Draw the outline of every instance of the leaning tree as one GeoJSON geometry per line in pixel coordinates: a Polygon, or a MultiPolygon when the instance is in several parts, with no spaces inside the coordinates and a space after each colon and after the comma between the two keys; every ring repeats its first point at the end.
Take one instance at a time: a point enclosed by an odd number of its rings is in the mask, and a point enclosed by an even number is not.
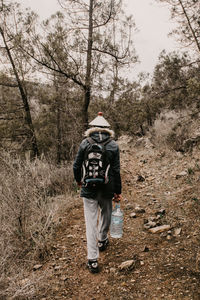
{"type": "Polygon", "coordinates": [[[200,50],[200,0],[158,0],[156,1],[168,3],[170,7],[171,11],[171,15],[173,19],[175,19],[178,24],[177,29],[173,30],[172,34],[175,34],[181,44],[187,47],[189,47],[197,50],[199,56],[200,50]]]}
{"type": "Polygon", "coordinates": [[[33,70],[28,62],[29,57],[24,54],[21,49],[21,42],[24,35],[28,33],[31,29],[32,24],[31,20],[33,20],[35,16],[33,13],[28,10],[26,11],[21,11],[19,4],[10,2],[5,2],[1,0],[0,7],[0,54],[2,64],[2,68],[4,76],[1,76],[1,80],[0,85],[15,88],[17,88],[22,102],[23,117],[24,121],[23,132],[24,132],[23,137],[30,146],[29,147],[32,151],[34,157],[38,156],[39,153],[37,143],[34,127],[31,114],[29,100],[29,96],[27,92],[27,82],[30,74],[32,74],[33,70]]]}

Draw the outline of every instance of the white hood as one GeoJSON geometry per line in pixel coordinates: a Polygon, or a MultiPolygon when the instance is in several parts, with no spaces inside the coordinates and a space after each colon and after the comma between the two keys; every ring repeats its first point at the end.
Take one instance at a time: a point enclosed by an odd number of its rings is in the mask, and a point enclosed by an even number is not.
{"type": "Polygon", "coordinates": [[[95,127],[91,128],[89,128],[89,129],[85,131],[84,135],[85,137],[89,137],[92,133],[97,132],[103,133],[104,132],[108,133],[110,136],[110,137],[114,138],[115,134],[114,131],[107,128],[95,127]]]}

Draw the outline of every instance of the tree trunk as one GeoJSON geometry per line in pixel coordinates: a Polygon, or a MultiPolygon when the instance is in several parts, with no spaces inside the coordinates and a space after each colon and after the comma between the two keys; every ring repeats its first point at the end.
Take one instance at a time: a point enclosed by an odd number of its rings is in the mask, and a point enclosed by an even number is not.
{"type": "Polygon", "coordinates": [[[94,0],[90,0],[89,13],[89,24],[88,37],[87,56],[87,62],[86,71],[84,97],[83,117],[83,120],[84,128],[87,128],[88,124],[88,108],[90,103],[91,89],[91,70],[92,54],[93,34],[93,6],[94,0]]]}
{"type": "Polygon", "coordinates": [[[118,62],[116,61],[113,67],[113,76],[112,91],[111,89],[109,100],[110,98],[110,105],[113,105],[115,101],[115,95],[117,90],[118,80],[119,76],[118,78],[118,62]]]}
{"type": "Polygon", "coordinates": [[[144,129],[142,124],[140,124],[140,129],[142,137],[143,136],[145,136],[145,134],[144,129]]]}
{"type": "Polygon", "coordinates": [[[56,118],[57,136],[57,164],[59,165],[61,163],[62,149],[62,145],[61,128],[61,105],[60,101],[59,88],[57,83],[55,77],[54,78],[56,93],[56,115],[57,113],[56,118]]]}
{"type": "Polygon", "coordinates": [[[34,128],[32,121],[31,112],[30,114],[30,109],[26,93],[24,90],[22,83],[19,77],[18,73],[16,69],[15,64],[13,59],[9,48],[6,41],[2,28],[0,28],[0,32],[2,36],[7,54],[11,64],[17,83],[21,96],[22,99],[25,112],[25,121],[28,126],[29,132],[30,142],[32,147],[33,155],[34,158],[40,155],[38,150],[36,138],[34,128]]]}
{"type": "Polygon", "coordinates": [[[60,108],[59,101],[57,98],[57,164],[60,164],[61,162],[62,144],[61,135],[61,123],[60,108]]]}
{"type": "Polygon", "coordinates": [[[146,109],[147,123],[149,126],[152,126],[153,124],[152,116],[150,106],[146,103],[145,109],[146,109]]]}
{"type": "Polygon", "coordinates": [[[182,9],[187,21],[188,25],[190,29],[195,42],[199,52],[200,52],[200,44],[193,28],[189,17],[183,4],[182,0],[179,0],[179,2],[181,6],[182,9]]]}

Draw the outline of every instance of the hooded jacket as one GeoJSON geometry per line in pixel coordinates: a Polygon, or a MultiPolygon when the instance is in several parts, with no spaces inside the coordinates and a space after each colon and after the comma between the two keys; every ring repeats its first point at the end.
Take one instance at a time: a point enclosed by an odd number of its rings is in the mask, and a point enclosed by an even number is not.
{"type": "Polygon", "coordinates": [[[106,128],[100,128],[99,127],[88,129],[85,133],[85,138],[80,145],[78,152],[74,161],[73,167],[74,177],[77,182],[81,182],[82,178],[82,163],[83,165],[85,151],[89,144],[87,137],[91,137],[95,141],[98,143],[104,142],[110,138],[112,139],[105,145],[105,147],[110,165],[109,173],[108,174],[109,180],[107,184],[103,184],[99,186],[93,187],[87,187],[83,185],[81,189],[81,197],[90,198],[96,199],[95,198],[99,192],[105,198],[112,198],[114,195],[114,193],[121,194],[121,186],[120,165],[120,161],[119,148],[116,142],[111,138],[114,138],[114,132],[106,128]]]}

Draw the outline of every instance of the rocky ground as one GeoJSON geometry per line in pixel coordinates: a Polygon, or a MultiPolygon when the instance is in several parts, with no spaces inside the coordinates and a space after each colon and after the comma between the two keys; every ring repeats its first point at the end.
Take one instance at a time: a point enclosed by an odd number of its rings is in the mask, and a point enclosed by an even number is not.
{"type": "Polygon", "coordinates": [[[14,299],[40,299],[44,300],[65,299],[103,299],[107,300],[118,299],[180,300],[200,299],[200,277],[198,261],[198,252],[200,241],[199,237],[200,181],[200,157],[197,149],[186,155],[165,150],[160,151],[153,147],[148,140],[140,139],[136,144],[125,136],[119,141],[121,152],[121,163],[123,187],[123,195],[122,208],[124,212],[124,233],[121,239],[110,239],[110,245],[106,252],[100,254],[99,262],[101,270],[100,274],[90,274],[85,265],[86,261],[86,243],[82,201],[77,194],[74,198],[74,205],[62,212],[60,226],[57,231],[51,255],[44,263],[35,266],[33,271],[18,284],[27,296],[27,289],[32,290],[29,298],[18,297],[14,299]]]}

